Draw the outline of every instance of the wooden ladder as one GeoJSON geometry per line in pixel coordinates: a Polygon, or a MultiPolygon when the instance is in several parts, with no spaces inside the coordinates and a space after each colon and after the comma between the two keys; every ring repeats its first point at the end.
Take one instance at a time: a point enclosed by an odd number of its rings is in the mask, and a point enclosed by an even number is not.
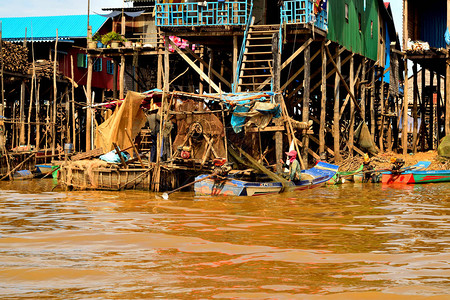
{"type": "Polygon", "coordinates": [[[279,31],[265,25],[251,25],[248,32],[240,73],[237,91],[239,92],[248,91],[270,91],[273,72],[272,35],[279,31]]]}

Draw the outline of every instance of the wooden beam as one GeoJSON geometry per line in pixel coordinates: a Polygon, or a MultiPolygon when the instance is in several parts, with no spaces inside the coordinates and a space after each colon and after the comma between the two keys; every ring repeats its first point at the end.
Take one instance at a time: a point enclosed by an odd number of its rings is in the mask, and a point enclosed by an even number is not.
{"type": "Polygon", "coordinates": [[[264,128],[260,129],[256,128],[258,127],[254,127],[246,128],[245,131],[247,133],[251,133],[266,132],[270,132],[285,131],[285,127],[281,125],[276,125],[278,126],[268,126],[264,128]]]}
{"type": "MultiPolygon", "coordinates": [[[[355,119],[354,112],[355,104],[354,102],[350,102],[350,117],[349,130],[348,145],[350,156],[351,157],[353,156],[354,144],[354,127],[355,119]]],[[[350,60],[350,91],[353,95],[355,92],[355,84],[354,63],[354,56],[353,54],[350,60]]]]}
{"type": "Polygon", "coordinates": [[[190,54],[207,68],[208,68],[211,73],[212,73],[218,78],[226,85],[231,88],[231,85],[229,81],[228,81],[216,71],[206,62],[198,55],[190,49],[188,47],[184,49],[184,50],[190,54]]]}
{"type": "MultiPolygon", "coordinates": [[[[339,54],[336,59],[337,60],[336,64],[333,59],[333,63],[336,71],[334,87],[334,105],[333,128],[333,134],[335,158],[335,162],[341,162],[340,149],[340,121],[339,117],[340,97],[340,75],[339,77],[341,66],[341,58],[339,54]]],[[[331,60],[332,57],[326,45],[325,48],[331,60]]]]}
{"type": "Polygon", "coordinates": [[[336,70],[336,72],[344,86],[344,87],[350,95],[358,111],[361,112],[361,108],[360,108],[354,95],[350,90],[344,78],[341,73],[340,69],[334,61],[328,47],[326,47],[327,53],[330,59],[336,70]]]}
{"type": "Polygon", "coordinates": [[[314,41],[312,40],[314,39],[310,38],[298,49],[283,63],[281,65],[281,70],[282,70],[291,62],[302,52],[314,41]]]}
{"type": "MultiPolygon", "coordinates": [[[[341,66],[342,66],[347,63],[350,59],[351,55],[342,60],[341,62],[341,66]]],[[[326,79],[330,78],[335,72],[335,69],[333,68],[334,69],[327,73],[326,79]]],[[[311,89],[311,93],[317,88],[321,85],[321,82],[316,83],[311,89]]],[[[336,58],[338,53],[340,54],[344,52],[344,49],[340,49],[333,57],[334,60],[336,58]]],[[[319,74],[320,70],[318,70],[310,77],[313,78],[318,74],[319,74]]],[[[327,66],[332,62],[328,61],[327,64],[327,66]]]]}
{"type": "Polygon", "coordinates": [[[321,74],[322,72],[321,85],[321,97],[320,112],[319,135],[319,142],[318,140],[319,148],[319,154],[324,152],[325,150],[325,136],[326,102],[326,98],[327,94],[326,92],[327,88],[326,81],[326,69],[327,61],[324,47],[324,43],[322,43],[321,51],[322,65],[321,74]]]}
{"type": "MultiPolygon", "coordinates": [[[[408,150],[407,146],[408,144],[407,138],[408,130],[408,65],[407,60],[404,60],[404,68],[405,72],[404,77],[405,78],[404,83],[404,95],[403,104],[402,135],[402,139],[403,155],[406,155],[408,150]]],[[[424,74],[421,75],[424,76],[424,74]]]]}
{"type": "MultiPolygon", "coordinates": [[[[310,52],[311,50],[309,44],[304,50],[304,90],[303,95],[302,118],[302,122],[309,122],[310,98],[310,72],[311,68],[310,59],[310,52]]],[[[304,145],[302,155],[305,161],[305,165],[307,165],[308,155],[307,150],[309,147],[309,140],[308,135],[304,135],[303,142],[304,145]]]]}
{"type": "MultiPolygon", "coordinates": [[[[297,76],[300,75],[301,72],[303,72],[305,66],[303,65],[295,74],[291,76],[288,80],[281,88],[281,90],[284,90],[288,85],[294,81],[297,76]]],[[[311,63],[321,52],[320,48],[310,59],[311,63]]]]}
{"type": "Polygon", "coordinates": [[[198,73],[202,79],[203,79],[210,84],[213,89],[218,93],[222,93],[221,89],[213,82],[210,79],[192,60],[190,60],[188,56],[175,45],[175,43],[169,39],[168,39],[170,44],[181,57],[198,73]]]}

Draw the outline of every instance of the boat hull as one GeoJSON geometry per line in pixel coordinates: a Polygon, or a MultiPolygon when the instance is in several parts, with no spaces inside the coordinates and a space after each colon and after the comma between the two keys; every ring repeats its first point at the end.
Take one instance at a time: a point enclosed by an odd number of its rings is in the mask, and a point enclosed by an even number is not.
{"type": "Polygon", "coordinates": [[[450,182],[450,170],[430,170],[428,171],[415,171],[409,172],[405,174],[383,174],[382,179],[382,183],[387,184],[414,184],[433,183],[446,182],[450,182]]]}
{"type": "MultiPolygon", "coordinates": [[[[208,178],[195,183],[194,188],[196,195],[205,195],[242,196],[254,196],[280,193],[285,190],[281,182],[252,182],[230,178],[208,178]]],[[[321,162],[320,162],[313,168],[302,171],[302,174],[308,174],[313,180],[306,180],[294,181],[292,187],[288,187],[287,190],[292,191],[299,191],[314,188],[322,185],[332,177],[336,173],[338,166],[333,165],[321,162]]],[[[204,174],[196,177],[196,181],[209,175],[204,174]]]]}

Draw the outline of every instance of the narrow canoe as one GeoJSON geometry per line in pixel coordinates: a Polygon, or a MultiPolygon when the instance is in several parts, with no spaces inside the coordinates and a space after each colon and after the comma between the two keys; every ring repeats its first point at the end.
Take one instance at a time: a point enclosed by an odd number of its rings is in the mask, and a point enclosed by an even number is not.
{"type": "MultiPolygon", "coordinates": [[[[254,182],[237,179],[230,176],[223,178],[209,178],[195,183],[194,190],[196,195],[217,195],[252,196],[279,193],[283,191],[283,186],[281,182],[268,181],[264,182],[254,182]]],[[[314,188],[320,186],[334,176],[337,171],[338,166],[322,162],[318,162],[312,169],[302,170],[301,178],[305,178],[305,180],[293,181],[293,186],[288,188],[289,191],[297,191],[314,188]]],[[[209,174],[203,174],[196,177],[196,180],[206,177],[209,174]]]]}
{"type": "MultiPolygon", "coordinates": [[[[416,164],[408,167],[404,167],[400,169],[401,174],[408,174],[413,171],[417,171],[426,169],[431,163],[432,162],[426,161],[420,161],[416,164]]],[[[385,177],[393,174],[389,171],[385,171],[377,174],[372,178],[372,182],[374,183],[378,183],[383,182],[383,176],[385,177]]],[[[362,182],[363,178],[363,174],[356,174],[358,175],[354,175],[354,181],[360,183],[362,182]]]]}
{"type": "Polygon", "coordinates": [[[446,182],[450,182],[450,170],[426,170],[422,171],[411,171],[400,174],[383,174],[382,179],[382,183],[387,184],[416,184],[431,183],[446,182]]]}
{"type": "Polygon", "coordinates": [[[331,179],[326,182],[326,184],[332,185],[341,184],[348,181],[348,182],[352,182],[353,180],[353,175],[362,171],[363,170],[363,166],[361,163],[361,165],[357,170],[351,171],[340,171],[335,174],[331,179]]]}

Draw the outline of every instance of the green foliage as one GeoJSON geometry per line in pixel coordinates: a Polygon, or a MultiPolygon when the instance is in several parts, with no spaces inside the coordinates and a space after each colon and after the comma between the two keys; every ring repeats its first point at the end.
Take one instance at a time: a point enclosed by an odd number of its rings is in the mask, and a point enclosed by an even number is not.
{"type": "Polygon", "coordinates": [[[101,35],[101,40],[102,44],[107,45],[112,41],[119,41],[121,42],[126,40],[120,35],[120,34],[113,31],[112,31],[108,33],[102,36],[101,35]]]}
{"type": "Polygon", "coordinates": [[[97,32],[92,36],[92,41],[101,41],[102,36],[97,32]]]}

